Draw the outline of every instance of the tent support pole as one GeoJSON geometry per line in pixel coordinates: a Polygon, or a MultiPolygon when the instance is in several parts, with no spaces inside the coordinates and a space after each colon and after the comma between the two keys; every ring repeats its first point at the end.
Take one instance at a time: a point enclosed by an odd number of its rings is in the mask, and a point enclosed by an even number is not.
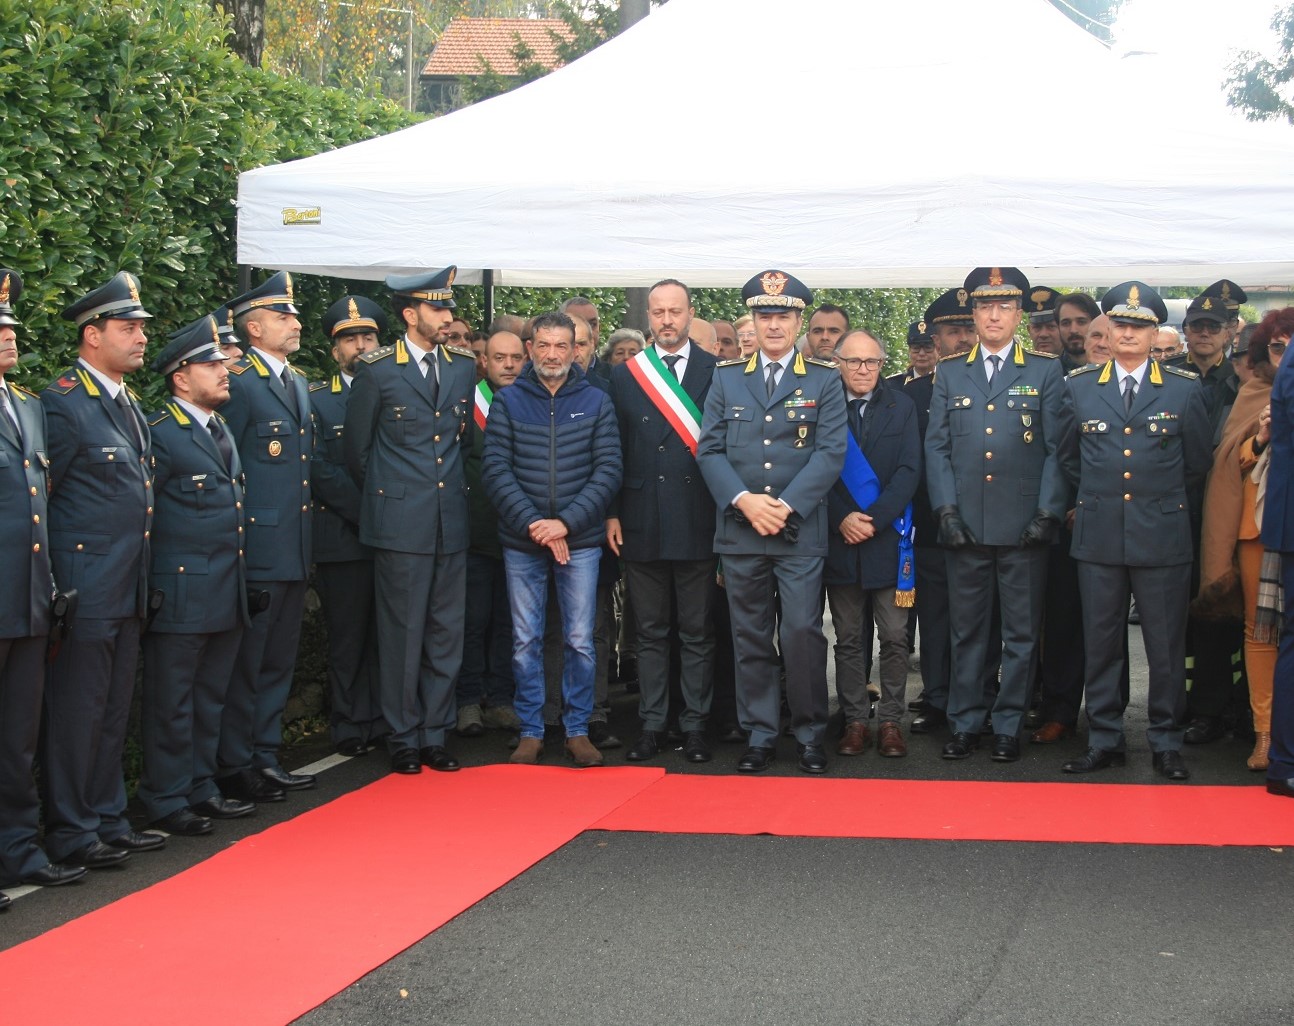
{"type": "Polygon", "coordinates": [[[251,270],[250,265],[242,264],[237,264],[238,294],[241,295],[251,290],[251,270]]]}
{"type": "Polygon", "coordinates": [[[483,301],[485,314],[484,322],[487,329],[494,319],[494,270],[488,268],[483,270],[482,281],[484,292],[483,301]]]}

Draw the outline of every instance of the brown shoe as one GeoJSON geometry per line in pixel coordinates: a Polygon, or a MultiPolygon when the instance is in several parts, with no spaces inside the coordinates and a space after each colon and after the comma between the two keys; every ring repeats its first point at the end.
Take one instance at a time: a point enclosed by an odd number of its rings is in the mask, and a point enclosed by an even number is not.
{"type": "Polygon", "coordinates": [[[1051,744],[1070,736],[1073,732],[1073,728],[1056,721],[1047,721],[1031,735],[1031,744],[1051,744]]]}
{"type": "Polygon", "coordinates": [[[543,745],[541,738],[521,737],[509,760],[512,763],[533,765],[539,763],[543,745]]]}
{"type": "Polygon", "coordinates": [[[586,735],[567,738],[566,745],[567,754],[579,768],[588,768],[603,765],[603,755],[592,743],[586,735]]]}
{"type": "Polygon", "coordinates": [[[1266,732],[1256,732],[1254,748],[1246,763],[1249,770],[1257,772],[1269,769],[1269,753],[1271,741],[1271,731],[1266,732]]]}
{"type": "Polygon", "coordinates": [[[878,742],[878,752],[881,757],[893,758],[906,756],[908,751],[899,723],[892,721],[885,721],[880,724],[878,742]]]}
{"type": "Polygon", "coordinates": [[[837,743],[837,754],[844,756],[854,756],[861,755],[868,747],[870,743],[870,733],[867,723],[855,720],[848,723],[842,736],[837,743]]]}

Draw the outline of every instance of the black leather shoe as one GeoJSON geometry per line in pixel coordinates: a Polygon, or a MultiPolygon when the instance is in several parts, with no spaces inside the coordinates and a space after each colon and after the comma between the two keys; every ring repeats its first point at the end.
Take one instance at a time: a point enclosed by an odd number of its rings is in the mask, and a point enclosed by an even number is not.
{"type": "Polygon", "coordinates": [[[262,777],[273,785],[286,791],[310,789],[316,787],[316,777],[310,774],[294,774],[287,771],[280,766],[273,766],[260,768],[259,772],[262,777]]]}
{"type": "Polygon", "coordinates": [[[196,814],[188,808],[182,808],[154,821],[151,825],[173,835],[192,837],[204,835],[210,833],[213,828],[213,823],[209,818],[196,814]]]}
{"type": "Polygon", "coordinates": [[[588,736],[590,743],[600,750],[616,749],[622,746],[622,740],[612,732],[605,721],[590,721],[588,728],[588,736]]]}
{"type": "Polygon", "coordinates": [[[1225,726],[1221,718],[1211,717],[1196,717],[1191,720],[1186,729],[1183,738],[1185,743],[1193,745],[1207,744],[1220,739],[1225,733],[1225,726]]]}
{"type": "Polygon", "coordinates": [[[436,771],[445,772],[457,771],[460,767],[459,761],[454,757],[442,746],[428,746],[420,749],[419,754],[422,764],[436,771]]]}
{"type": "Polygon", "coordinates": [[[1153,753],[1153,765],[1155,770],[1170,781],[1185,781],[1189,779],[1190,773],[1180,752],[1175,749],[1153,753]]]}
{"type": "Polygon", "coordinates": [[[359,757],[365,755],[369,750],[367,744],[362,740],[358,738],[347,738],[337,743],[335,749],[337,754],[348,757],[359,757]]]}
{"type": "Polygon", "coordinates": [[[633,762],[641,762],[649,760],[660,754],[663,735],[656,731],[645,730],[624,755],[627,760],[633,762]]]}
{"type": "Polygon", "coordinates": [[[109,846],[101,841],[97,840],[78,849],[61,860],[68,865],[96,869],[119,865],[129,859],[129,852],[109,846]]]}
{"type": "Polygon", "coordinates": [[[771,747],[750,746],[744,753],[737,763],[737,771],[745,773],[761,772],[769,768],[775,759],[775,749],[771,747]]]}
{"type": "Polygon", "coordinates": [[[997,733],[994,737],[990,756],[991,760],[997,762],[1013,762],[1018,760],[1020,756],[1019,739],[1014,736],[997,733]]]}
{"type": "Polygon", "coordinates": [[[1294,778],[1267,778],[1265,783],[1267,792],[1274,795],[1290,798],[1294,798],[1294,778]]]}
{"type": "Polygon", "coordinates": [[[129,832],[104,842],[110,847],[127,852],[143,852],[163,849],[165,845],[165,838],[158,834],[143,832],[127,831],[129,832]]]}
{"type": "Polygon", "coordinates": [[[798,766],[801,771],[812,774],[822,774],[826,772],[828,767],[828,760],[823,746],[816,744],[801,744],[796,747],[799,754],[798,766]]]}
{"type": "Polygon", "coordinates": [[[704,732],[700,730],[693,730],[685,732],[683,751],[685,760],[692,763],[706,763],[712,760],[712,752],[706,740],[704,732]]]}
{"type": "Polygon", "coordinates": [[[191,806],[191,809],[195,814],[213,819],[225,820],[239,818],[250,814],[256,809],[253,802],[221,797],[208,799],[191,806]]]}
{"type": "Polygon", "coordinates": [[[56,863],[50,863],[40,869],[28,874],[21,878],[21,883],[25,885],[33,885],[47,887],[59,886],[72,883],[80,880],[86,876],[88,870],[82,866],[73,866],[56,863]]]}
{"type": "Polygon", "coordinates": [[[1041,709],[1038,707],[1033,707],[1028,710],[1023,719],[1023,726],[1028,729],[1036,729],[1042,725],[1044,721],[1041,709]]]}
{"type": "Polygon", "coordinates": [[[1119,750],[1108,750],[1090,747],[1082,757],[1065,762],[1061,768],[1064,773],[1079,774],[1088,773],[1111,767],[1120,767],[1126,765],[1126,753],[1119,750]]]}
{"type": "Polygon", "coordinates": [[[932,706],[924,706],[912,722],[910,726],[910,734],[930,734],[947,726],[947,717],[945,712],[932,706]]]}
{"type": "Polygon", "coordinates": [[[979,746],[979,735],[962,732],[954,732],[950,741],[942,749],[941,757],[946,760],[958,760],[968,758],[979,746]]]}
{"type": "Polygon", "coordinates": [[[272,784],[254,770],[247,769],[216,780],[218,786],[225,797],[241,801],[260,803],[285,801],[285,790],[272,784]]]}
{"type": "Polygon", "coordinates": [[[719,735],[719,739],[722,743],[729,744],[744,744],[747,740],[747,734],[736,724],[730,724],[721,728],[719,735]]]}
{"type": "Polygon", "coordinates": [[[421,763],[418,750],[411,748],[401,748],[390,754],[392,771],[396,773],[413,775],[421,773],[421,763]]]}

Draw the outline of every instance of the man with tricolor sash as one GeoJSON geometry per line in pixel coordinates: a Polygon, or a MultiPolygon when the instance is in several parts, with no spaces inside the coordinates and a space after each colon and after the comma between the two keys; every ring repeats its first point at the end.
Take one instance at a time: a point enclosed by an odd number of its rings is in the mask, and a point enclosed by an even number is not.
{"type": "Polygon", "coordinates": [[[915,600],[912,503],[921,471],[921,444],[915,403],[899,388],[880,377],[886,354],[876,337],[858,329],[845,335],[834,350],[847,405],[849,430],[843,472],[828,496],[829,550],[824,574],[836,637],[836,685],[846,729],[837,746],[838,755],[859,756],[869,744],[866,654],[871,648],[871,631],[866,612],[870,608],[880,642],[879,755],[898,758],[908,753],[899,723],[904,712],[907,665],[907,619],[915,600]]]}
{"type": "Polygon", "coordinates": [[[712,698],[714,643],[711,603],[715,558],[713,548],[715,507],[695,460],[703,409],[717,359],[688,339],[693,310],[689,289],[680,281],[664,280],[649,290],[647,308],[653,344],[612,370],[611,381],[624,461],[624,483],[607,523],[607,544],[624,559],[626,583],[637,623],[641,735],[626,755],[633,762],[656,757],[663,745],[668,716],[670,632],[677,628],[681,654],[680,680],[684,707],[679,713],[686,760],[705,763],[712,757],[704,735],[712,698]]]}

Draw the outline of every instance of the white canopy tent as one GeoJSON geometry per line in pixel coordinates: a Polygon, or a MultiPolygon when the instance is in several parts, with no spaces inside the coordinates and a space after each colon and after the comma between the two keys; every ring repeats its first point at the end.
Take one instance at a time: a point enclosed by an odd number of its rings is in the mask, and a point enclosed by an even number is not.
{"type": "Polygon", "coordinates": [[[1032,279],[1099,286],[1135,276],[1156,284],[1202,284],[1224,276],[1252,285],[1294,283],[1294,131],[1182,106],[1153,58],[1118,58],[1043,0],[999,0],[990,7],[957,0],[672,0],[635,27],[564,69],[506,95],[390,135],[239,176],[238,260],[256,266],[365,279],[456,263],[466,283],[490,267],[499,285],[642,285],[672,275],[698,286],[737,286],[762,267],[781,266],[815,287],[947,285],[960,282],[970,267],[996,263],[1020,266],[1032,279]]]}

